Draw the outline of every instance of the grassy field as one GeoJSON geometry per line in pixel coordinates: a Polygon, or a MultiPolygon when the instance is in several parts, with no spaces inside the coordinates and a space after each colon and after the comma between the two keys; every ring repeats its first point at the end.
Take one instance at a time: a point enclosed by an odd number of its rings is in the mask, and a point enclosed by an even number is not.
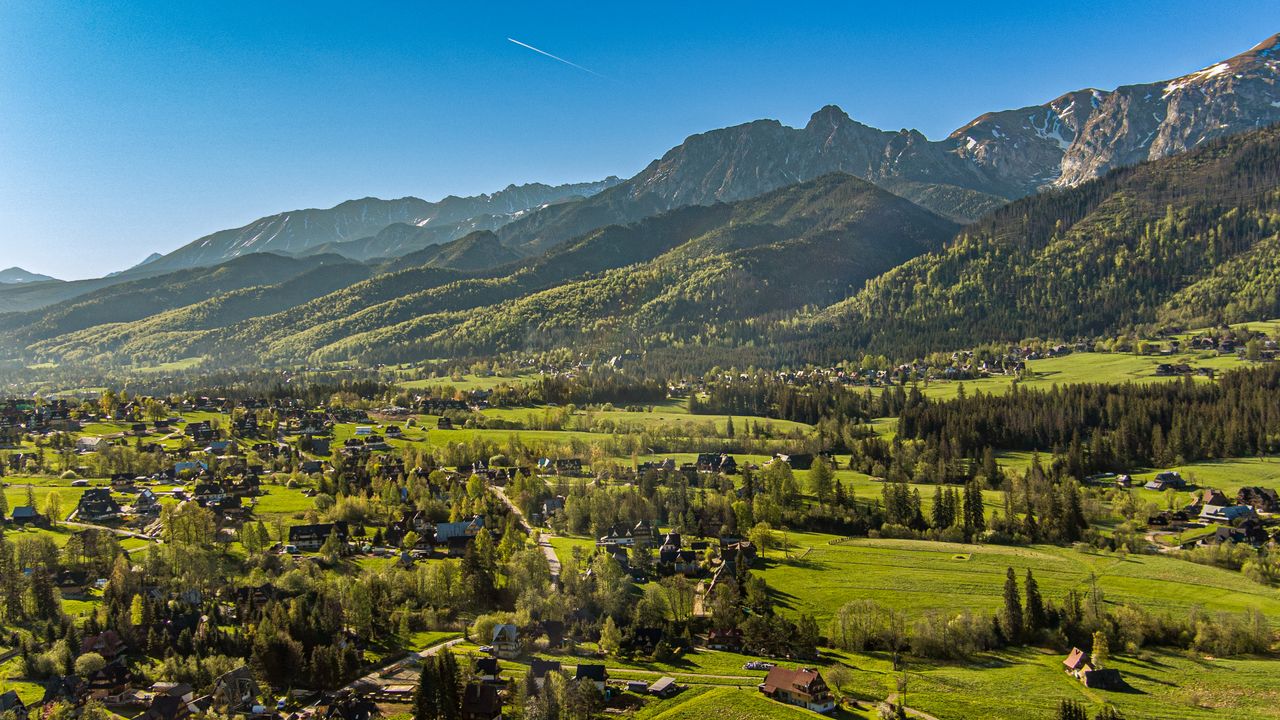
{"type": "Polygon", "coordinates": [[[934,610],[992,611],[999,607],[1006,568],[1013,567],[1020,577],[1031,568],[1045,599],[1058,602],[1069,589],[1086,590],[1093,576],[1108,602],[1138,604],[1150,610],[1183,613],[1197,605],[1212,611],[1239,612],[1256,607],[1280,624],[1280,591],[1248,581],[1237,573],[1161,556],[1132,555],[1125,557],[1050,546],[1012,547],[901,540],[850,539],[830,545],[831,536],[793,532],[791,539],[798,547],[787,560],[776,551],[768,554],[764,576],[776,594],[776,601],[785,611],[813,613],[824,624],[842,604],[855,599],[870,599],[913,614],[934,610]]]}
{"type": "Polygon", "coordinates": [[[494,375],[482,376],[472,374],[462,376],[456,379],[445,377],[403,381],[396,383],[401,387],[411,391],[440,386],[450,386],[459,391],[484,390],[493,388],[503,384],[516,386],[536,382],[539,375],[534,374],[507,376],[494,375]]]}
{"type": "MultiPolygon", "coordinates": [[[[1028,375],[1020,381],[1023,388],[1047,389],[1056,384],[1146,382],[1165,382],[1177,378],[1155,375],[1156,366],[1163,363],[1185,363],[1194,368],[1211,368],[1219,372],[1248,366],[1234,355],[1221,356],[1214,352],[1196,352],[1171,355],[1141,355],[1122,353],[1075,353],[1060,357],[1027,362],[1028,375]]],[[[969,396],[978,391],[989,394],[1005,394],[1012,386],[1014,378],[1001,376],[962,381],[933,381],[920,388],[930,398],[943,400],[956,398],[962,384],[969,396]]]]}

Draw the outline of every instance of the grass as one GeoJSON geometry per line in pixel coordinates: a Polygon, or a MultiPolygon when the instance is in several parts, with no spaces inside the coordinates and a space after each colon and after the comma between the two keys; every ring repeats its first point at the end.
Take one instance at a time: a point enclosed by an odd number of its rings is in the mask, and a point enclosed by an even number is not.
{"type": "Polygon", "coordinates": [[[787,612],[813,614],[824,625],[843,604],[853,599],[870,599],[915,615],[929,611],[995,611],[1001,604],[1006,568],[1013,567],[1020,578],[1031,569],[1045,598],[1058,603],[1068,590],[1086,590],[1093,577],[1108,603],[1135,603],[1149,610],[1181,614],[1197,606],[1213,611],[1241,612],[1254,607],[1280,623],[1280,591],[1248,581],[1237,573],[1162,556],[1132,555],[1126,557],[1052,546],[1012,547],[901,540],[850,539],[831,545],[832,536],[793,532],[790,540],[799,547],[790,560],[773,551],[767,557],[767,569],[763,571],[780,607],[787,612]]]}
{"type": "Polygon", "coordinates": [[[458,380],[447,377],[431,378],[418,380],[404,381],[397,383],[400,387],[410,390],[418,390],[441,386],[450,386],[459,391],[486,390],[505,384],[514,386],[528,384],[535,382],[538,375],[534,374],[511,376],[489,375],[491,376],[467,375],[461,376],[458,380]]]}
{"type": "MultiPolygon", "coordinates": [[[[1023,388],[1047,389],[1056,384],[1148,382],[1164,382],[1178,378],[1155,375],[1156,366],[1163,363],[1185,363],[1194,368],[1210,368],[1221,372],[1249,365],[1233,355],[1221,356],[1214,352],[1189,352],[1172,355],[1140,355],[1124,353],[1075,353],[1060,357],[1027,362],[1028,375],[1020,383],[1023,388]]],[[[927,385],[921,384],[921,391],[932,399],[943,400],[956,398],[962,384],[968,396],[979,391],[988,394],[1005,394],[1012,386],[1014,378],[1009,375],[962,381],[932,381],[927,385]]]]}
{"type": "Polygon", "coordinates": [[[814,719],[822,716],[803,709],[786,705],[770,700],[754,689],[719,688],[689,689],[665,703],[659,703],[635,715],[636,719],[645,718],[652,720],[704,720],[711,717],[720,720],[754,720],[768,718],[778,718],[784,720],[814,719]]]}

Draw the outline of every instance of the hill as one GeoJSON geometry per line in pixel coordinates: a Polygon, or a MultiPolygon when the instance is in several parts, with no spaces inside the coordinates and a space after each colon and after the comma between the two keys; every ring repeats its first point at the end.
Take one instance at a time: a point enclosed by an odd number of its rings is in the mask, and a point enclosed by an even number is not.
{"type": "Polygon", "coordinates": [[[49,276],[29,272],[24,269],[17,267],[12,267],[4,270],[0,270],[0,284],[21,284],[52,281],[56,279],[49,276]]]}
{"type": "MultiPolygon", "coordinates": [[[[252,314],[227,313],[227,300],[212,294],[176,312],[161,305],[143,318],[77,327],[63,323],[63,333],[36,333],[24,328],[50,325],[26,318],[9,326],[11,334],[41,360],[96,357],[151,361],[217,353],[220,359],[290,361],[377,356],[409,357],[430,347],[442,351],[543,347],[572,331],[597,340],[613,332],[696,333],[723,321],[789,313],[808,304],[825,305],[850,294],[869,278],[923,252],[939,248],[957,229],[954,224],[864,181],[845,175],[831,175],[744,201],[682,208],[628,225],[602,228],[535,258],[484,270],[514,257],[491,233],[479,233],[383,266],[387,271],[287,308],[278,304],[296,294],[271,289],[275,304],[257,303],[252,314]],[[421,262],[417,267],[395,268],[399,262],[421,262]]],[[[301,264],[310,258],[276,260],[301,264]]]]}
{"type": "Polygon", "coordinates": [[[432,243],[446,242],[465,235],[476,222],[485,227],[509,221],[532,209],[567,199],[593,194],[616,183],[618,178],[609,178],[603,181],[552,186],[542,184],[512,185],[497,193],[466,197],[449,196],[435,203],[412,197],[390,200],[371,198],[347,201],[331,208],[298,210],[265,217],[241,227],[220,231],[198,239],[160,258],[148,261],[145,266],[150,271],[167,271],[214,265],[251,253],[271,252],[298,255],[320,252],[331,252],[362,260],[413,251],[432,243]],[[415,236],[414,241],[402,246],[406,229],[428,227],[432,230],[415,236]],[[381,232],[393,225],[403,225],[399,233],[379,238],[381,232]],[[433,232],[440,225],[449,226],[444,232],[433,232]]]}
{"type": "Polygon", "coordinates": [[[968,227],[942,251],[921,256],[871,282],[862,292],[816,316],[808,331],[831,353],[852,346],[899,354],[968,347],[980,342],[1014,340],[1034,336],[1057,337],[1093,336],[1145,325],[1201,326],[1275,315],[1280,309],[1280,192],[1280,125],[1218,141],[1190,153],[1119,170],[1075,188],[1055,191],[1019,200],[968,227]]]}

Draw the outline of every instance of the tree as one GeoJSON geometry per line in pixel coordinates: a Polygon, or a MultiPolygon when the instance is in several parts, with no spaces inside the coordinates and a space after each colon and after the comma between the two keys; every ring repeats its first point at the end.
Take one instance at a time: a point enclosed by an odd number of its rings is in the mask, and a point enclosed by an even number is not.
{"type": "Polygon", "coordinates": [[[83,677],[90,675],[102,669],[106,666],[106,661],[103,656],[97,653],[90,652],[79,656],[75,661],[75,673],[83,677]]]}
{"type": "Polygon", "coordinates": [[[1056,720],[1089,720],[1083,705],[1076,701],[1063,699],[1059,704],[1056,715],[1056,720]]]}
{"type": "Polygon", "coordinates": [[[1023,621],[1023,612],[1015,572],[1011,566],[1007,570],[1004,591],[1004,600],[1003,629],[1008,639],[1012,642],[1016,642],[1022,637],[1023,621]]]}
{"type": "Polygon", "coordinates": [[[439,649],[435,657],[438,688],[438,698],[439,716],[441,720],[459,720],[461,716],[462,697],[459,682],[459,672],[456,660],[449,647],[439,649]]]}
{"type": "Polygon", "coordinates": [[[1096,670],[1104,669],[1109,663],[1109,646],[1107,636],[1101,631],[1094,631],[1092,638],[1092,650],[1090,660],[1090,665],[1096,670]]]}
{"type": "Polygon", "coordinates": [[[438,670],[435,661],[431,659],[423,662],[417,687],[414,696],[414,707],[413,716],[414,720],[440,720],[440,692],[438,670]]]}
{"type": "Polygon", "coordinates": [[[60,495],[56,490],[49,492],[45,499],[44,512],[48,518],[50,523],[56,525],[61,518],[62,514],[62,504],[60,495]]]}
{"type": "Polygon", "coordinates": [[[763,559],[767,550],[775,546],[775,537],[771,526],[766,522],[759,522],[748,532],[748,539],[757,549],[763,559]]]}
{"type": "Polygon", "coordinates": [[[343,549],[343,544],[338,537],[336,527],[330,533],[323,544],[320,549],[320,553],[329,563],[334,563],[341,557],[343,549]]]}
{"type": "Polygon", "coordinates": [[[1024,584],[1026,597],[1025,614],[1026,629],[1031,633],[1035,633],[1046,628],[1048,624],[1047,613],[1035,579],[1029,567],[1026,572],[1024,584]]]}
{"type": "Polygon", "coordinates": [[[617,653],[621,643],[621,634],[616,624],[611,616],[607,616],[601,628],[599,645],[601,650],[608,654],[613,655],[617,653]]]}
{"type": "Polygon", "coordinates": [[[834,474],[832,467],[824,456],[817,456],[809,473],[811,490],[820,505],[825,506],[831,499],[833,490],[834,474]]]}

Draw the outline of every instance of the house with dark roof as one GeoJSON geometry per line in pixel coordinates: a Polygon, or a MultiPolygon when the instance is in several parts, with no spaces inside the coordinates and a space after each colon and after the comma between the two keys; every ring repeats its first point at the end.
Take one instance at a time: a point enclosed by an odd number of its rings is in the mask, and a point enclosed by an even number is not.
{"type": "Polygon", "coordinates": [[[496,688],[492,685],[480,683],[468,683],[464,689],[462,701],[462,720],[502,720],[502,705],[496,688]]]}
{"type": "Polygon", "coordinates": [[[1253,486],[1240,488],[1237,495],[1237,502],[1242,505],[1252,506],[1257,512],[1275,513],[1280,512],[1280,494],[1276,489],[1253,486]]]}
{"type": "Polygon", "coordinates": [[[531,661],[530,668],[530,673],[536,686],[541,689],[545,684],[548,673],[558,673],[561,669],[561,663],[557,661],[535,658],[531,661]]]}
{"type": "Polygon", "coordinates": [[[211,695],[212,707],[231,715],[247,712],[257,705],[262,694],[249,668],[243,665],[217,678],[211,695]]]}
{"type": "Polygon", "coordinates": [[[137,720],[185,720],[192,715],[189,703],[180,697],[168,694],[158,694],[153,697],[146,711],[137,720]]]}
{"type": "Polygon", "coordinates": [[[49,526],[48,518],[40,514],[34,507],[28,506],[17,506],[12,512],[11,520],[14,525],[23,526],[45,527],[49,526]]]}
{"type": "Polygon", "coordinates": [[[338,521],[333,523],[323,523],[293,526],[289,528],[289,543],[295,546],[302,551],[318,551],[332,534],[336,533],[339,541],[345,545],[349,536],[348,524],[344,521],[338,521]]]}
{"type": "Polygon", "coordinates": [[[608,672],[605,665],[580,663],[576,668],[574,680],[590,682],[594,683],[599,690],[603,691],[608,681],[608,672]]]}
{"type": "Polygon", "coordinates": [[[818,670],[808,668],[790,669],[776,666],[771,668],[764,682],[758,687],[763,694],[779,702],[804,708],[815,712],[824,713],[832,711],[835,707],[834,697],[818,670]]]}
{"type": "Polygon", "coordinates": [[[10,690],[0,694],[0,716],[4,716],[11,713],[16,720],[27,720],[28,716],[28,711],[26,706],[14,690],[10,690]]]}
{"type": "Polygon", "coordinates": [[[501,683],[500,675],[501,671],[498,659],[494,657],[480,657],[475,659],[472,669],[474,676],[483,682],[496,683],[501,683]]]}
{"type": "Polygon", "coordinates": [[[121,516],[121,508],[112,496],[110,489],[106,488],[91,488],[82,495],[78,503],[76,514],[78,520],[89,522],[101,522],[115,520],[121,516]]]}

